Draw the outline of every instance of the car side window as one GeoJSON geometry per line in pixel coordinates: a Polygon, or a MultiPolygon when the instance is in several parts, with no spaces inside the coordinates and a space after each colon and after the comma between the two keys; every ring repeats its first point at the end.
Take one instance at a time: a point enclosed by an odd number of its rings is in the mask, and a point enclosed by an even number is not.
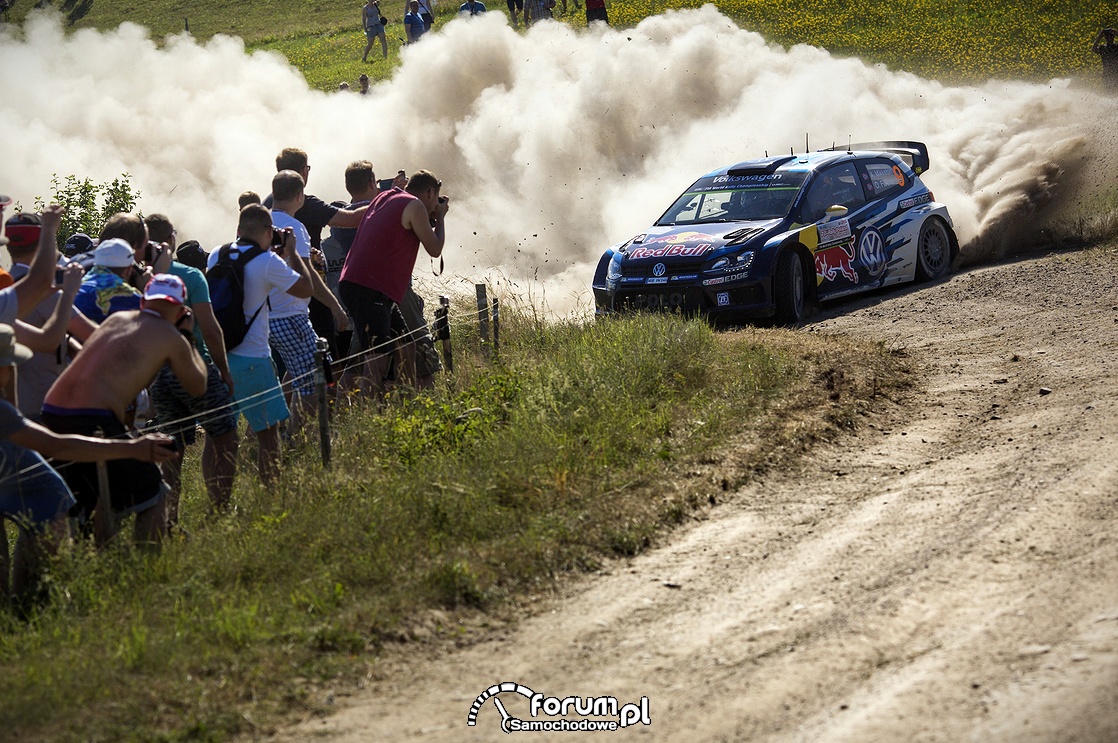
{"type": "Polygon", "coordinates": [[[802,215],[804,224],[821,220],[826,215],[826,209],[833,205],[842,205],[852,210],[865,203],[866,199],[853,163],[844,163],[821,172],[815,178],[806,195],[802,215]]]}
{"type": "Polygon", "coordinates": [[[876,159],[860,163],[860,167],[863,172],[863,181],[865,189],[871,198],[884,198],[902,190],[909,185],[909,179],[901,168],[893,162],[885,159],[876,159]]]}

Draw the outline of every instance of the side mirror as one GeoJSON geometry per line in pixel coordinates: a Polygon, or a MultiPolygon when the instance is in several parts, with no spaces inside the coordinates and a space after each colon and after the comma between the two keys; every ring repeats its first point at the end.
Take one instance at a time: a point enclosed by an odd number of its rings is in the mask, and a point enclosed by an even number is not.
{"type": "Polygon", "coordinates": [[[826,210],[826,219],[837,219],[846,216],[849,210],[847,207],[839,204],[830,205],[826,210]]]}

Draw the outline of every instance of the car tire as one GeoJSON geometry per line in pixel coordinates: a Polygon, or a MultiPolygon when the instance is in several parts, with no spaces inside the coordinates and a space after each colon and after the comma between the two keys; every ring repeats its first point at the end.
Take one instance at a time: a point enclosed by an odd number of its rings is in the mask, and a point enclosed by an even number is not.
{"type": "Polygon", "coordinates": [[[931,217],[922,224],[919,233],[917,244],[916,278],[919,282],[937,279],[947,274],[951,266],[951,241],[948,229],[942,220],[936,217],[931,217]]]}
{"type": "Polygon", "coordinates": [[[788,324],[798,323],[806,317],[807,295],[803,263],[795,250],[785,250],[778,258],[774,279],[774,300],[776,311],[776,320],[781,323],[788,324]]]}

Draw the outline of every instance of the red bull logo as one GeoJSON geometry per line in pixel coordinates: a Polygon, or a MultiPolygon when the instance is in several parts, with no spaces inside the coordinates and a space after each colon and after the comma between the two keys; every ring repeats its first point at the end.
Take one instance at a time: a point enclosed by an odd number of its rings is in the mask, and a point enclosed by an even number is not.
{"type": "Polygon", "coordinates": [[[817,275],[824,280],[831,281],[835,280],[840,274],[853,283],[858,283],[858,275],[851,264],[854,258],[853,246],[850,242],[821,249],[814,253],[817,275]]]}
{"type": "Polygon", "coordinates": [[[650,238],[644,241],[643,246],[666,243],[656,248],[646,247],[635,248],[629,252],[629,258],[634,259],[641,259],[677,256],[682,257],[694,257],[703,255],[713,247],[710,235],[699,232],[691,231],[650,238]]]}

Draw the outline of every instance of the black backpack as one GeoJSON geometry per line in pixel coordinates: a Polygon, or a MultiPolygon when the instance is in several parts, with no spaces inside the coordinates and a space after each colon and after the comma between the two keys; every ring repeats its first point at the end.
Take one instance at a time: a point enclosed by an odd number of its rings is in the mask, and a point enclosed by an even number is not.
{"type": "Polygon", "coordinates": [[[223,333],[226,350],[231,351],[243,342],[251,326],[267,302],[261,305],[246,323],[245,318],[244,267],[253,259],[266,251],[255,244],[245,250],[236,243],[230,243],[219,248],[218,260],[214,266],[207,271],[206,278],[209,287],[212,309],[223,333]]]}

